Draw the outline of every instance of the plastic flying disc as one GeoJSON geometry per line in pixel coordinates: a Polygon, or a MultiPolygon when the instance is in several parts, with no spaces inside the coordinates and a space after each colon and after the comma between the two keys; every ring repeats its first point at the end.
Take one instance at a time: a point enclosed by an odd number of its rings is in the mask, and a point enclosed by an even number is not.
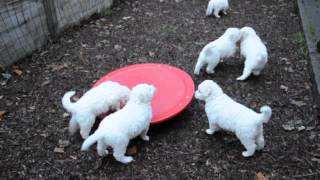
{"type": "Polygon", "coordinates": [[[155,124],[163,122],[171,118],[179,113],[184,110],[191,101],[193,97],[194,91],[194,83],[191,77],[185,72],[178,68],[169,65],[161,64],[137,64],[135,65],[131,65],[113,71],[103,77],[96,82],[93,87],[98,85],[104,82],[109,80],[117,82],[130,88],[138,84],[143,83],[154,85],[157,89],[155,96],[152,102],[153,118],[151,124],[155,124]]]}

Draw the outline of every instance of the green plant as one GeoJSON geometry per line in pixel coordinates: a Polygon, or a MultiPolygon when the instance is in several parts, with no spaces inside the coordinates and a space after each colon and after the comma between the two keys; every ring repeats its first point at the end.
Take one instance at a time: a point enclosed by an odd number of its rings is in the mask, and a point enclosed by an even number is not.
{"type": "Polygon", "coordinates": [[[307,58],[308,56],[308,50],[304,36],[305,35],[301,32],[296,32],[298,33],[294,33],[291,38],[292,42],[298,44],[299,44],[300,48],[296,50],[299,52],[298,53],[302,55],[303,57],[307,58]]]}
{"type": "Polygon", "coordinates": [[[101,9],[98,13],[97,12],[98,16],[103,17],[107,17],[112,15],[112,9],[110,8],[105,8],[101,9]]]}

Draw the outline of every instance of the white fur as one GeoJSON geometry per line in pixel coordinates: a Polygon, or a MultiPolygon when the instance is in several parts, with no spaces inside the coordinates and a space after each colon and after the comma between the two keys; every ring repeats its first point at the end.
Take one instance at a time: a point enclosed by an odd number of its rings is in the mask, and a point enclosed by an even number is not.
{"type": "Polygon", "coordinates": [[[268,55],[266,46],[263,43],[259,37],[256,33],[255,30],[250,27],[244,27],[240,30],[241,32],[241,37],[240,50],[241,54],[245,59],[245,63],[243,72],[241,76],[236,79],[239,80],[243,80],[247,79],[250,75],[252,73],[255,75],[260,75],[261,72],[265,66],[268,60],[268,55]]]}
{"type": "Polygon", "coordinates": [[[205,111],[207,115],[209,123],[209,129],[206,130],[206,133],[210,135],[219,130],[222,129],[234,132],[237,137],[241,142],[246,149],[242,154],[245,158],[253,155],[256,150],[260,150],[264,147],[265,143],[263,133],[263,123],[267,123],[271,117],[272,111],[269,106],[264,106],[260,108],[261,113],[257,113],[250,109],[234,101],[222,91],[218,84],[210,80],[204,80],[198,87],[198,89],[195,94],[196,99],[205,101],[205,111]]]}
{"type": "Polygon", "coordinates": [[[227,15],[227,10],[229,9],[229,5],[228,0],[210,0],[208,4],[208,6],[206,12],[206,16],[211,16],[209,15],[213,14],[216,16],[214,17],[220,18],[219,13],[221,11],[223,11],[224,14],[227,15]]]}
{"type": "Polygon", "coordinates": [[[92,127],[94,124],[96,116],[100,114],[108,111],[112,109],[116,110],[120,110],[120,104],[125,103],[129,99],[130,89],[125,86],[121,85],[116,82],[108,81],[103,83],[98,86],[93,88],[84,94],[77,102],[73,103],[69,100],[75,93],[75,91],[69,91],[63,96],[62,101],[63,106],[66,110],[72,114],[71,119],[69,123],[69,130],[70,134],[74,134],[80,127],[80,131],[81,137],[85,139],[88,137],[92,127]]]}
{"type": "Polygon", "coordinates": [[[154,86],[145,84],[141,84],[134,87],[131,92],[129,100],[125,106],[120,110],[108,116],[103,119],[95,133],[85,140],[81,148],[82,151],[88,150],[93,143],[97,142],[97,151],[100,156],[108,155],[107,147],[110,146],[112,147],[114,152],[113,155],[115,159],[123,163],[130,163],[134,159],[130,156],[125,156],[125,154],[129,140],[139,135],[143,140],[148,141],[150,137],[147,134],[152,117],[152,110],[151,103],[156,90],[154,86]]]}
{"type": "Polygon", "coordinates": [[[200,71],[201,68],[205,65],[207,65],[206,72],[210,74],[214,73],[214,69],[222,59],[223,58],[225,58],[230,57],[234,55],[237,49],[237,44],[236,46],[237,41],[239,41],[241,36],[240,34],[240,30],[237,28],[228,28],[223,35],[216,40],[206,45],[201,51],[198,58],[197,63],[195,67],[194,74],[199,75],[200,71]]]}

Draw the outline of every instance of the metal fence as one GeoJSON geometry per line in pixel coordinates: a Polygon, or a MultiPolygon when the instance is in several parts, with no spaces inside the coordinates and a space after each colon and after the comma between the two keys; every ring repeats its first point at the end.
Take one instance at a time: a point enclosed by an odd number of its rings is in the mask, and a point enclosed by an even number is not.
{"type": "Polygon", "coordinates": [[[13,63],[31,53],[46,43],[50,36],[55,36],[69,26],[80,23],[80,21],[89,17],[94,13],[111,6],[113,0],[1,0],[0,3],[0,67],[5,67],[13,63]]]}

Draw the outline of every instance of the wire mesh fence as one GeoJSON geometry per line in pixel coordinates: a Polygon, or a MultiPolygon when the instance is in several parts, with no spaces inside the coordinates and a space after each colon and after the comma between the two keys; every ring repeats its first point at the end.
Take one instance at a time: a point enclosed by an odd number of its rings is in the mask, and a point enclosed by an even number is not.
{"type": "Polygon", "coordinates": [[[46,43],[50,35],[55,36],[68,27],[79,23],[80,21],[89,17],[94,13],[111,6],[113,0],[1,0],[0,3],[0,67],[5,67],[13,63],[31,53],[46,43]]]}

